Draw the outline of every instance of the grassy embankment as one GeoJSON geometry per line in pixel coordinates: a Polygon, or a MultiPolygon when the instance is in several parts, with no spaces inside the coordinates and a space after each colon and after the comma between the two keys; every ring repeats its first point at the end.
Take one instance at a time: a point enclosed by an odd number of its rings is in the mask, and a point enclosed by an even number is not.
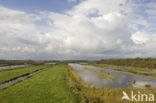
{"type": "MultiPolygon", "coordinates": [[[[154,93],[152,94],[156,95],[156,90],[154,89],[148,89],[148,90],[132,88],[128,87],[129,88],[109,88],[93,87],[95,86],[85,84],[77,74],[74,70],[69,67],[68,70],[68,75],[67,82],[70,88],[72,89],[73,93],[78,94],[80,96],[81,100],[81,102],[79,103],[133,103],[130,101],[125,100],[121,101],[122,95],[123,97],[122,91],[123,93],[123,89],[129,96],[130,94],[130,93],[133,89],[133,92],[137,94],[139,90],[141,92],[139,93],[144,93],[149,94],[154,93]]],[[[139,103],[138,101],[137,103],[139,103]]]]}
{"type": "Polygon", "coordinates": [[[48,69],[34,76],[16,84],[5,89],[0,89],[0,103],[133,103],[125,100],[121,101],[122,96],[123,96],[122,92],[123,90],[129,95],[131,90],[133,90],[135,94],[139,91],[142,93],[152,94],[156,95],[156,93],[155,89],[151,89],[145,90],[141,89],[123,88],[125,89],[117,88],[109,88],[93,87],[95,86],[85,84],[74,70],[69,67],[65,65],[59,65],[48,69]]]}
{"type": "MultiPolygon", "coordinates": [[[[98,61],[95,63],[93,64],[98,64],[98,66],[102,65],[102,66],[106,65],[105,66],[109,65],[108,66],[123,68],[136,71],[148,72],[151,73],[156,74],[156,58],[129,58],[127,59],[106,59],[98,61]]],[[[152,75],[151,77],[153,78],[152,75]]]]}
{"type": "Polygon", "coordinates": [[[37,70],[48,67],[48,65],[41,65],[37,66],[34,66],[25,68],[12,70],[8,71],[1,71],[0,74],[0,83],[4,82],[17,77],[23,75],[27,73],[30,73],[37,70]]]}
{"type": "Polygon", "coordinates": [[[113,71],[125,73],[133,75],[137,75],[149,78],[156,79],[156,77],[155,76],[151,76],[138,73],[127,72],[125,71],[121,71],[113,69],[106,68],[109,67],[114,67],[119,68],[132,70],[137,71],[145,72],[149,73],[156,74],[156,70],[154,69],[150,69],[142,68],[134,67],[120,66],[115,65],[101,64],[89,64],[87,65],[98,67],[105,69],[107,69],[113,71]]]}
{"type": "Polygon", "coordinates": [[[103,73],[98,71],[94,69],[84,67],[83,69],[85,69],[85,70],[94,72],[99,75],[101,76],[99,78],[103,79],[107,78],[111,79],[115,79],[116,77],[103,73]]]}
{"type": "Polygon", "coordinates": [[[37,74],[34,76],[16,84],[12,86],[5,89],[1,89],[0,92],[0,103],[80,103],[78,97],[79,96],[74,95],[67,85],[65,77],[67,76],[67,66],[65,65],[59,65],[50,68],[47,70],[40,72],[42,73],[37,74]]]}
{"type": "Polygon", "coordinates": [[[126,69],[137,71],[147,72],[151,73],[156,74],[156,69],[152,68],[154,69],[150,68],[151,69],[147,68],[136,67],[122,66],[115,65],[105,64],[90,64],[92,65],[104,67],[114,67],[126,69]]]}

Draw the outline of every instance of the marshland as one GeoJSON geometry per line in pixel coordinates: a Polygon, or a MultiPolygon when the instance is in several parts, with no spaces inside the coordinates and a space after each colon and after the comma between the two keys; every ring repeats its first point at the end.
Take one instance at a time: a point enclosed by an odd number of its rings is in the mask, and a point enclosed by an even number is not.
{"type": "MultiPolygon", "coordinates": [[[[150,71],[155,71],[155,67],[130,66],[125,64],[123,65],[120,59],[120,65],[106,63],[109,62],[118,62],[117,58],[112,60],[106,60],[107,62],[104,62],[105,60],[95,61],[44,61],[29,63],[27,63],[30,66],[23,67],[19,67],[10,69],[8,68],[5,70],[0,71],[0,88],[5,83],[6,83],[5,87],[1,88],[0,89],[0,103],[124,103],[132,103],[128,100],[120,100],[123,96],[123,91],[125,91],[129,96],[131,92],[139,93],[152,94],[156,95],[156,80],[154,76],[155,72],[150,71]],[[18,81],[17,79],[25,76],[39,70],[43,70],[32,75],[18,81]],[[139,74],[140,72],[149,73],[148,75],[144,74],[139,74]],[[121,68],[121,70],[111,69],[113,68],[121,68]],[[8,83],[14,82],[12,85],[8,83]],[[131,71],[137,71],[133,73],[131,71]],[[125,71],[129,69],[130,71],[125,71]]],[[[147,58],[139,58],[141,60],[144,59],[144,63],[147,58]]],[[[129,59],[134,62],[137,59],[129,59]]],[[[126,61],[126,59],[122,59],[122,61],[126,61]]],[[[22,63],[26,64],[26,61],[22,63]]],[[[21,63],[17,65],[22,65],[21,63]]],[[[150,62],[150,60],[147,61],[150,62]]],[[[154,63],[156,62],[151,62],[154,63]]]]}
{"type": "Polygon", "coordinates": [[[0,0],[0,103],[156,103],[156,0],[0,0]]]}

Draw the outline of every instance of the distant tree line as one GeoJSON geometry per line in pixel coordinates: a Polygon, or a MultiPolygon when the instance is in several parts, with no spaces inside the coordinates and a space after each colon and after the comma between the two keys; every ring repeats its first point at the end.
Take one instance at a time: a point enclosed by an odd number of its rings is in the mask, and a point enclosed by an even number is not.
{"type": "Polygon", "coordinates": [[[2,66],[15,65],[20,65],[27,64],[36,65],[40,65],[44,63],[43,61],[39,61],[27,60],[0,60],[0,65],[2,66]]]}
{"type": "Polygon", "coordinates": [[[55,60],[42,60],[44,61],[40,60],[0,60],[0,66],[16,65],[30,64],[33,65],[40,65],[46,63],[58,63],[56,64],[61,63],[66,63],[64,64],[73,63],[87,62],[89,61],[85,60],[61,60],[63,61],[55,60]]]}
{"type": "Polygon", "coordinates": [[[156,58],[133,58],[135,59],[130,58],[128,59],[109,59],[101,60],[96,63],[113,65],[124,66],[138,67],[147,68],[156,68],[156,58]]]}

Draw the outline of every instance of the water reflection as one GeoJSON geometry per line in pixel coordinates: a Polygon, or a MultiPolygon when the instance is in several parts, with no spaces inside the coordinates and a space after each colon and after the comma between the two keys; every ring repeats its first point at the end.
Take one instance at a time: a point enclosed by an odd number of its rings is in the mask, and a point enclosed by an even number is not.
{"type": "Polygon", "coordinates": [[[4,66],[0,66],[0,70],[2,70],[14,68],[18,68],[30,66],[32,65],[26,64],[22,65],[16,65],[4,66]]]}
{"type": "Polygon", "coordinates": [[[116,87],[123,87],[134,86],[132,81],[135,80],[136,84],[135,82],[135,87],[137,87],[137,84],[144,83],[144,85],[147,84],[149,84],[153,86],[156,86],[156,81],[155,79],[145,78],[140,76],[127,74],[125,73],[117,72],[109,70],[102,69],[97,67],[90,66],[77,64],[69,64],[69,66],[71,66],[80,76],[86,83],[96,85],[94,86],[109,87],[111,88],[116,87]],[[103,73],[109,74],[109,75],[117,77],[116,79],[111,79],[107,78],[103,79],[100,79],[98,74],[94,73],[95,72],[88,71],[82,68],[85,67],[89,68],[94,69],[103,73]]]}
{"type": "Polygon", "coordinates": [[[141,74],[149,76],[156,76],[156,74],[149,73],[147,72],[137,71],[126,69],[113,67],[105,67],[107,68],[115,70],[128,72],[133,73],[141,74]]]}
{"type": "Polygon", "coordinates": [[[15,68],[20,67],[31,66],[27,64],[23,64],[25,65],[14,65],[4,66],[0,66],[0,68],[15,68]]]}

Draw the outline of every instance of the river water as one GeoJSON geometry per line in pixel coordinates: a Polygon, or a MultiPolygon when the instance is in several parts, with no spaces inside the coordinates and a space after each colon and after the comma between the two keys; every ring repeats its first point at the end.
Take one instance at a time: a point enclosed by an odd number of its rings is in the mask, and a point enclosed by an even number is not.
{"type": "Polygon", "coordinates": [[[133,75],[128,74],[114,71],[103,69],[96,67],[84,65],[76,64],[69,63],[71,64],[67,64],[70,66],[79,74],[83,81],[89,84],[91,84],[95,86],[104,87],[112,88],[125,87],[129,87],[129,86],[133,87],[142,88],[146,88],[145,85],[150,85],[154,87],[156,87],[156,79],[146,78],[141,76],[133,75]],[[100,75],[99,75],[94,72],[85,70],[86,69],[82,69],[85,67],[90,68],[90,69],[94,69],[100,72],[108,74],[112,76],[114,76],[117,78],[115,79],[111,79],[107,78],[103,79],[99,78],[100,75]],[[132,82],[135,80],[135,83],[132,82]]]}
{"type": "Polygon", "coordinates": [[[0,70],[2,70],[14,68],[18,68],[30,66],[32,65],[25,64],[23,65],[16,65],[4,66],[0,66],[0,70]]]}

